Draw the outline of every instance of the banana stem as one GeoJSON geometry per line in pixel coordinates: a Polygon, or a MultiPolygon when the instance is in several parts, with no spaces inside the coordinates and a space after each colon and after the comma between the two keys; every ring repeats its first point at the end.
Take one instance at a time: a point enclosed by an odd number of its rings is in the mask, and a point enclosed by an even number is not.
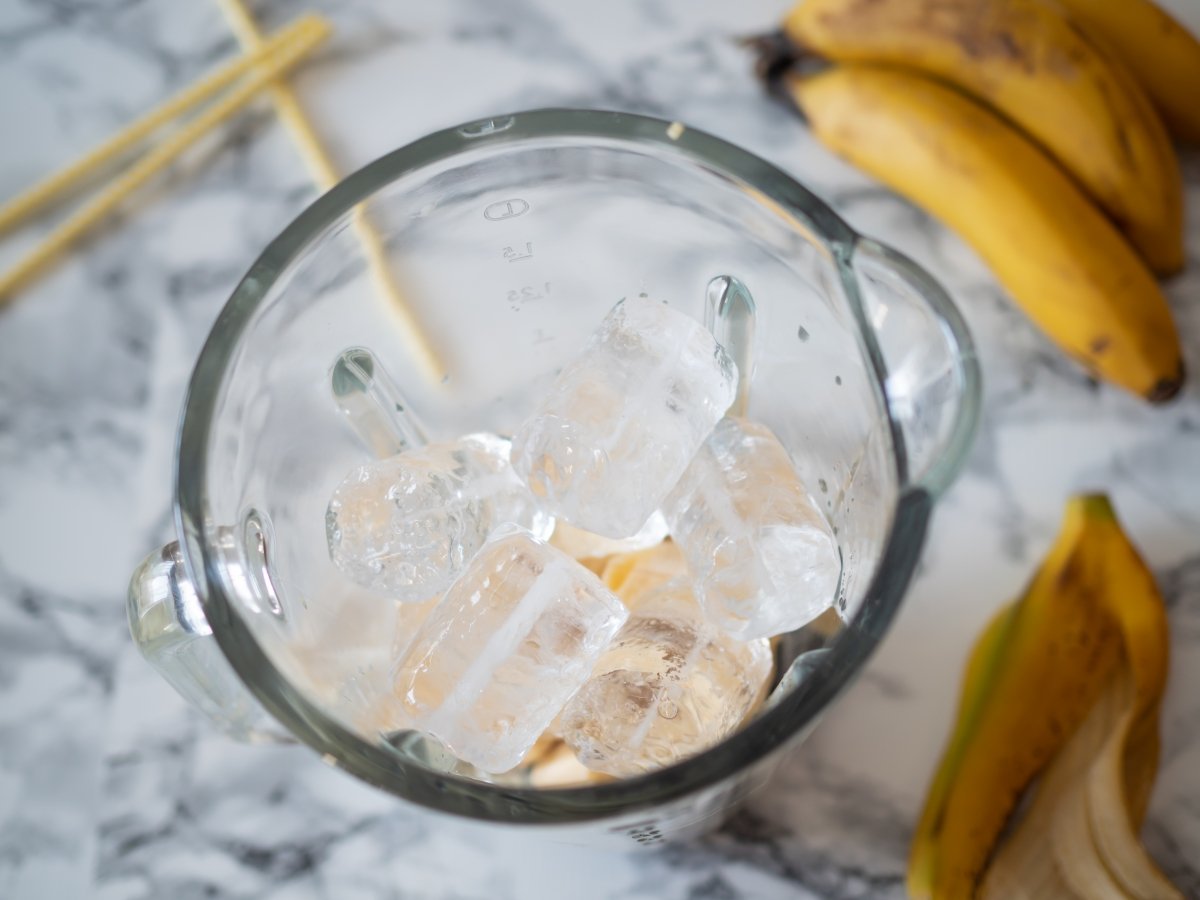
{"type": "Polygon", "coordinates": [[[812,73],[828,67],[828,61],[809,50],[799,46],[785,35],[782,30],[737,38],[737,43],[755,53],[755,75],[763,84],[769,96],[783,103],[807,124],[807,118],[795,101],[791,91],[787,91],[784,77],[790,73],[812,73]]]}

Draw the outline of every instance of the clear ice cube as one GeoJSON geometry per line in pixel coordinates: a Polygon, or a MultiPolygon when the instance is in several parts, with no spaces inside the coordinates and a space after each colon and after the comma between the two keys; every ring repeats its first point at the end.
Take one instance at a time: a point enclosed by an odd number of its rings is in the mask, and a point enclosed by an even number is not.
{"type": "Polygon", "coordinates": [[[679,578],[635,598],[630,619],[598,661],[591,676],[563,711],[558,723],[559,732],[587,768],[617,776],[630,776],[658,769],[692,755],[720,741],[738,727],[763,699],[773,667],[770,645],[766,638],[743,643],[708,625],[687,581],[679,578]]]}
{"type": "Polygon", "coordinates": [[[430,614],[397,665],[393,688],[415,725],[435,737],[465,761],[485,771],[499,773],[517,766],[591,672],[594,663],[629,616],[627,610],[596,576],[564,554],[524,531],[502,530],[480,550],[430,614]]]}
{"type": "Polygon", "coordinates": [[[510,442],[490,434],[472,434],[451,443],[432,444],[356,467],[333,492],[326,514],[326,532],[330,556],[336,567],[355,583],[405,602],[424,601],[442,592],[475,554],[495,527],[511,522],[546,535],[554,523],[538,509],[532,495],[510,467],[510,442]]]}
{"type": "Polygon", "coordinates": [[[735,398],[737,379],[736,366],[701,323],[656,301],[640,298],[620,301],[588,340],[580,355],[563,369],[547,396],[513,437],[513,466],[551,514],[604,537],[620,539],[636,534],[656,510],[712,428],[735,398]]]}
{"type": "Polygon", "coordinates": [[[785,448],[766,426],[731,416],[718,424],[667,499],[663,507],[674,539],[686,556],[700,602],[710,620],[730,634],[744,640],[784,633],[806,624],[834,604],[842,565],[835,537],[820,508],[801,483],[785,448]]]}
{"type": "Polygon", "coordinates": [[[391,672],[395,661],[436,601],[403,604],[383,599],[363,589],[355,588],[333,601],[308,606],[301,626],[278,654],[281,666],[288,672],[289,678],[342,722],[372,737],[410,726],[391,689],[391,672]]]}

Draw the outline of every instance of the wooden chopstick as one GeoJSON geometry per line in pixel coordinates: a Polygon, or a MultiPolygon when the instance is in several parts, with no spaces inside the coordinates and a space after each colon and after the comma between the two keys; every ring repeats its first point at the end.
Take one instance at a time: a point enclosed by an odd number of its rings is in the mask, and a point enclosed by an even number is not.
{"type": "Polygon", "coordinates": [[[296,23],[294,33],[260,63],[260,68],[234,87],[225,95],[170,134],[106,186],[77,212],[52,231],[41,244],[0,277],[0,307],[11,300],[17,291],[43,270],[55,258],[94,226],[134,191],[209,131],[244,106],[281,73],[293,66],[329,36],[331,28],[327,21],[314,16],[296,23]]]}
{"type": "Polygon", "coordinates": [[[255,52],[238,58],[178,93],[83,156],[0,207],[0,235],[5,232],[55,199],[100,167],[134,147],[163,126],[226,88],[253,68],[271,57],[282,47],[313,27],[318,18],[310,15],[301,18],[257,46],[255,52]]]}
{"type": "MultiPolygon", "coordinates": [[[[335,166],[306,117],[295,93],[283,79],[272,81],[268,88],[268,92],[280,118],[291,132],[315,183],[323,191],[332,188],[339,179],[335,166]]],[[[239,0],[216,0],[238,41],[249,56],[257,55],[264,45],[264,38],[251,14],[239,0]]]]}
{"type": "MultiPolygon", "coordinates": [[[[440,384],[444,372],[442,364],[403,294],[392,273],[384,243],[361,206],[355,210],[353,224],[373,278],[397,317],[418,364],[433,385],[440,384]]],[[[307,117],[295,93],[283,80],[279,78],[269,86],[270,96],[280,118],[291,133],[317,186],[326,191],[340,181],[336,168],[307,117]]],[[[256,53],[263,44],[263,37],[257,24],[242,0],[216,0],[243,48],[249,53],[256,53]]]]}

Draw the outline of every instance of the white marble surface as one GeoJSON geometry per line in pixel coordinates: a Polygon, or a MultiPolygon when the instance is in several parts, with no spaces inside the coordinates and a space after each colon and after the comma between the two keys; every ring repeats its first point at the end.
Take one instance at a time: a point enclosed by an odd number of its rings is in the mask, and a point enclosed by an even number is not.
{"type": "MultiPolygon", "coordinates": [[[[193,715],[137,656],[126,633],[123,603],[127,575],[146,550],[168,539],[172,436],[186,377],[202,340],[233,284],[261,247],[314,195],[296,154],[264,106],[222,131],[0,317],[0,898],[278,897],[662,897],[666,898],[899,897],[910,828],[947,727],[967,644],[995,606],[1016,592],[1055,533],[1064,496],[1076,488],[1106,488],[1155,569],[1171,606],[1173,657],[1161,774],[1144,836],[1154,855],[1189,896],[1200,896],[1200,484],[1200,380],[1169,408],[1153,409],[1083,378],[1010,306],[975,256],[951,235],[822,151],[794,119],[764,98],[729,35],[763,30],[777,20],[787,1],[620,0],[611,4],[518,0],[407,3],[322,1],[339,27],[336,43],[296,81],[344,171],[436,128],[494,113],[552,104],[617,108],[661,114],[722,135],[797,174],[862,230],[902,248],[940,277],[963,308],[980,346],[986,381],[986,415],[968,468],[937,511],[920,575],[890,635],[865,675],[763,793],[721,831],[703,841],[633,857],[530,845],[522,836],[495,830],[464,836],[322,765],[306,750],[230,744],[193,715]]],[[[0,198],[11,195],[234,51],[214,4],[163,0],[0,1],[0,198]]],[[[1169,287],[1192,371],[1200,378],[1200,157],[1187,158],[1190,271],[1169,287]]],[[[262,6],[263,20],[276,25],[303,10],[299,2],[262,6]]],[[[0,245],[3,264],[39,235],[33,228],[0,245]]],[[[1200,5],[1172,0],[1194,28],[1200,29],[1200,5]]]]}

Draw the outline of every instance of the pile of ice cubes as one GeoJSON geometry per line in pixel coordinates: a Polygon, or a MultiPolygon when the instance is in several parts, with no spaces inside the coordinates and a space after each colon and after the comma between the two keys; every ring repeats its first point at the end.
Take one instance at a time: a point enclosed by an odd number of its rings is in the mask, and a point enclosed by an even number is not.
{"type": "Polygon", "coordinates": [[[419,730],[483,773],[502,773],[520,765],[540,739],[561,738],[588,771],[619,777],[650,771],[700,752],[733,732],[761,704],[773,672],[771,637],[803,626],[834,604],[841,560],[833,533],[779,440],[764,425],[727,414],[737,392],[738,371],[728,354],[699,322],[658,302],[641,298],[618,302],[511,440],[475,433],[450,443],[429,445],[356,467],[335,490],[325,518],[331,560],[349,580],[396,601],[427,604],[430,610],[415,632],[395,642],[387,703],[393,728],[419,730]],[[632,537],[652,546],[601,558],[578,548],[628,548],[632,537]],[[588,557],[587,567],[556,544],[588,557]]]}

